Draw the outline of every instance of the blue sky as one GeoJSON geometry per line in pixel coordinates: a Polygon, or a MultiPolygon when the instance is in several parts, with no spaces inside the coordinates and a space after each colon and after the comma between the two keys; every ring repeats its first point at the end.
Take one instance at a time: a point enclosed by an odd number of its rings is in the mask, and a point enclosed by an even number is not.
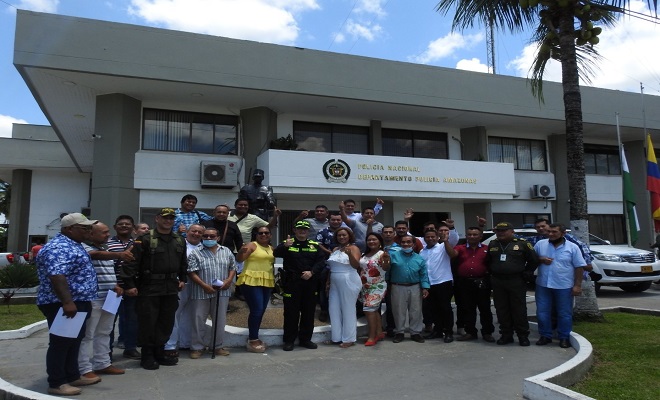
{"type": "MultiPolygon", "coordinates": [[[[436,0],[106,0],[0,0],[0,136],[11,136],[11,123],[49,124],[12,63],[16,8],[88,18],[281,44],[370,57],[487,72],[485,33],[483,27],[463,32],[451,32],[451,18],[435,12],[436,0]]],[[[623,18],[615,28],[603,32],[598,48],[603,56],[601,67],[591,81],[592,86],[639,92],[641,81],[647,94],[660,95],[660,26],[635,19],[623,18]]],[[[498,31],[495,38],[497,74],[526,77],[536,47],[528,45],[529,32],[516,35],[498,31]]],[[[546,77],[550,80],[560,80],[559,64],[555,63],[548,67],[546,77]]],[[[642,1],[631,1],[633,10],[649,13],[642,1]]]]}

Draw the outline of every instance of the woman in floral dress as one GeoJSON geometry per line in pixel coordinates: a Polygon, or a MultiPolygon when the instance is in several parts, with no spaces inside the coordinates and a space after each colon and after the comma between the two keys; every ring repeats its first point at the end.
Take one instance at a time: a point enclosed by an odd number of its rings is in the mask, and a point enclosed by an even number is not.
{"type": "Polygon", "coordinates": [[[360,272],[362,284],[361,297],[363,305],[363,310],[367,319],[369,334],[364,346],[374,346],[379,340],[383,340],[385,336],[382,330],[382,325],[380,311],[380,305],[385,295],[387,288],[387,284],[385,280],[385,271],[389,270],[390,266],[390,257],[388,252],[383,250],[384,244],[381,234],[375,233],[369,233],[366,238],[367,251],[362,256],[360,260],[360,272]]]}

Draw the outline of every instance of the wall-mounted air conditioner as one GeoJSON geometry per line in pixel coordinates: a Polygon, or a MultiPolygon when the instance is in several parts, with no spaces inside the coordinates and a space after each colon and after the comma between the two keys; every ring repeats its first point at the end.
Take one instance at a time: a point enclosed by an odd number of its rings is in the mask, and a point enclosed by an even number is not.
{"type": "Polygon", "coordinates": [[[532,188],[532,197],[535,198],[542,198],[546,199],[550,198],[554,198],[555,196],[554,192],[550,186],[541,184],[537,184],[539,185],[533,185],[532,188]]]}
{"type": "Polygon", "coordinates": [[[241,160],[218,160],[216,161],[201,161],[200,166],[200,183],[202,187],[225,188],[231,188],[238,185],[238,174],[241,168],[241,160]]]}

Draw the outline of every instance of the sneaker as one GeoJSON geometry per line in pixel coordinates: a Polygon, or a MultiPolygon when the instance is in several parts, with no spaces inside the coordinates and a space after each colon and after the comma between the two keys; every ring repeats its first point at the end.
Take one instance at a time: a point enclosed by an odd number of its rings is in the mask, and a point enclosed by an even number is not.
{"type": "Polygon", "coordinates": [[[69,384],[63,384],[57,387],[49,387],[48,389],[48,393],[53,395],[68,396],[81,394],[82,390],[69,384]]]}
{"type": "Polygon", "coordinates": [[[97,375],[93,372],[89,372],[80,376],[79,379],[69,383],[69,385],[78,387],[81,386],[86,386],[95,384],[101,381],[103,379],[97,375]]]}
{"type": "Polygon", "coordinates": [[[214,354],[217,356],[229,356],[230,354],[230,352],[224,348],[216,348],[214,354]]]}
{"type": "Polygon", "coordinates": [[[124,350],[123,355],[124,359],[125,358],[136,360],[141,360],[141,353],[136,349],[130,349],[128,350],[124,350]]]}
{"type": "Polygon", "coordinates": [[[198,359],[201,357],[202,353],[202,351],[200,350],[191,350],[189,355],[191,359],[198,359]]]}
{"type": "Polygon", "coordinates": [[[116,375],[120,375],[125,373],[125,370],[119,368],[112,365],[109,366],[100,370],[95,370],[94,373],[99,374],[116,375]]]}

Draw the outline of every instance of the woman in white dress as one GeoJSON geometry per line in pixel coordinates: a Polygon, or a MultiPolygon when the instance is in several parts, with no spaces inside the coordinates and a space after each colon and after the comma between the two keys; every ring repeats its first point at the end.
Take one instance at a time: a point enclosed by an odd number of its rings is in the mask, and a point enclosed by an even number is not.
{"type": "Polygon", "coordinates": [[[345,348],[353,346],[356,341],[357,331],[356,302],[362,286],[360,276],[358,272],[359,268],[360,251],[358,247],[353,244],[354,240],[353,233],[347,228],[339,228],[334,232],[335,241],[338,245],[331,254],[327,262],[330,271],[329,280],[329,311],[331,323],[332,343],[340,343],[340,347],[345,348]]]}

